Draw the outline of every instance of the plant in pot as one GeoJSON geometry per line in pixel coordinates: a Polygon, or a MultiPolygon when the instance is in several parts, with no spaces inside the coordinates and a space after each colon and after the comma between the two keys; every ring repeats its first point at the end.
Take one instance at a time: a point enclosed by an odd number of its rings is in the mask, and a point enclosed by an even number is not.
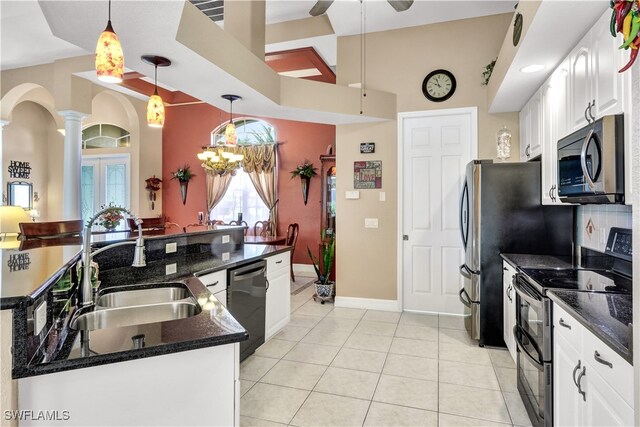
{"type": "Polygon", "coordinates": [[[172,179],[177,179],[180,184],[182,200],[184,206],[186,203],[187,192],[188,186],[188,182],[196,175],[191,172],[189,165],[185,164],[182,168],[177,169],[176,171],[172,172],[172,179]]]}
{"type": "Polygon", "coordinates": [[[113,205],[113,203],[109,203],[108,205],[102,205],[100,209],[105,210],[98,220],[97,224],[104,227],[108,231],[112,231],[116,229],[120,224],[124,217],[121,212],[119,206],[113,205]]]}
{"type": "Polygon", "coordinates": [[[329,279],[332,266],[334,261],[335,251],[335,236],[327,236],[323,230],[322,235],[322,239],[320,247],[320,255],[322,259],[322,264],[318,259],[311,251],[308,246],[307,248],[309,256],[311,259],[318,279],[315,283],[316,291],[316,296],[320,299],[322,304],[333,297],[335,282],[329,279]]]}
{"type": "Polygon", "coordinates": [[[302,191],[304,203],[306,206],[308,198],[309,186],[310,181],[313,176],[317,175],[317,169],[307,160],[305,160],[304,164],[297,166],[291,173],[293,178],[299,177],[301,180],[302,191]]]}

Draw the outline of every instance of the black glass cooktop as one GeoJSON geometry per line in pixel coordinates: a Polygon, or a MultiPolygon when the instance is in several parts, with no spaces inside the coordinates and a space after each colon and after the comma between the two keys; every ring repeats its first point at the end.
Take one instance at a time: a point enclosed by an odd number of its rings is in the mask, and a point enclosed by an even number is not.
{"type": "Polygon", "coordinates": [[[540,292],[544,294],[546,290],[553,289],[561,289],[581,291],[632,294],[632,282],[629,278],[610,270],[586,269],[534,269],[524,268],[520,270],[531,280],[527,280],[540,292]]]}

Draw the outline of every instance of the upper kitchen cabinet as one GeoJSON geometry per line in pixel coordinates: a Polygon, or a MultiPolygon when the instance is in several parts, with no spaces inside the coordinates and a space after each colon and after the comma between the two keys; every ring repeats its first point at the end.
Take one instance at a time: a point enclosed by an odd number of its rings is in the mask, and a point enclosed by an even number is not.
{"type": "Polygon", "coordinates": [[[542,140],[541,142],[542,124],[542,118],[543,114],[542,110],[541,91],[540,89],[531,98],[520,112],[520,161],[527,161],[541,155],[542,140]]]}

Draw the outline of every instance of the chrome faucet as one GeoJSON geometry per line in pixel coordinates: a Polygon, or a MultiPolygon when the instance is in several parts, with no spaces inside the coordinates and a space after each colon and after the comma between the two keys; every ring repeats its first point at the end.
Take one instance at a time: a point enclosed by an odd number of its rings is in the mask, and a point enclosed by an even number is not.
{"type": "Polygon", "coordinates": [[[93,289],[91,281],[91,261],[94,256],[109,249],[120,246],[135,244],[135,249],[132,267],[142,267],[146,266],[144,240],[142,236],[142,220],[129,210],[125,208],[114,206],[110,206],[94,214],[87,222],[84,230],[83,241],[83,253],[82,258],[83,272],[79,300],[82,307],[93,305],[93,289]],[[138,237],[135,241],[125,241],[112,244],[91,252],[91,230],[96,220],[107,211],[115,211],[125,213],[134,218],[135,223],[138,229],[138,237]]]}

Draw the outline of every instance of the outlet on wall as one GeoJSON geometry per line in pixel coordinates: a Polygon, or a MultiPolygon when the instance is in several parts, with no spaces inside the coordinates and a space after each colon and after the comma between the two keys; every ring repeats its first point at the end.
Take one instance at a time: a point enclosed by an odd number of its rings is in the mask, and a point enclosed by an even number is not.
{"type": "Polygon", "coordinates": [[[46,325],[47,315],[47,304],[44,300],[34,311],[34,335],[38,335],[46,325]]]}
{"type": "Polygon", "coordinates": [[[177,265],[176,263],[172,263],[165,266],[165,275],[169,275],[174,274],[177,272],[177,265]]]}
{"type": "Polygon", "coordinates": [[[167,243],[165,247],[165,252],[168,254],[177,252],[177,243],[175,242],[171,243],[167,243]]]}
{"type": "Polygon", "coordinates": [[[222,243],[228,243],[230,240],[230,236],[228,235],[223,235],[222,238],[222,243]]]}
{"type": "Polygon", "coordinates": [[[604,228],[600,228],[600,244],[605,245],[606,245],[606,229],[604,228]]]}

